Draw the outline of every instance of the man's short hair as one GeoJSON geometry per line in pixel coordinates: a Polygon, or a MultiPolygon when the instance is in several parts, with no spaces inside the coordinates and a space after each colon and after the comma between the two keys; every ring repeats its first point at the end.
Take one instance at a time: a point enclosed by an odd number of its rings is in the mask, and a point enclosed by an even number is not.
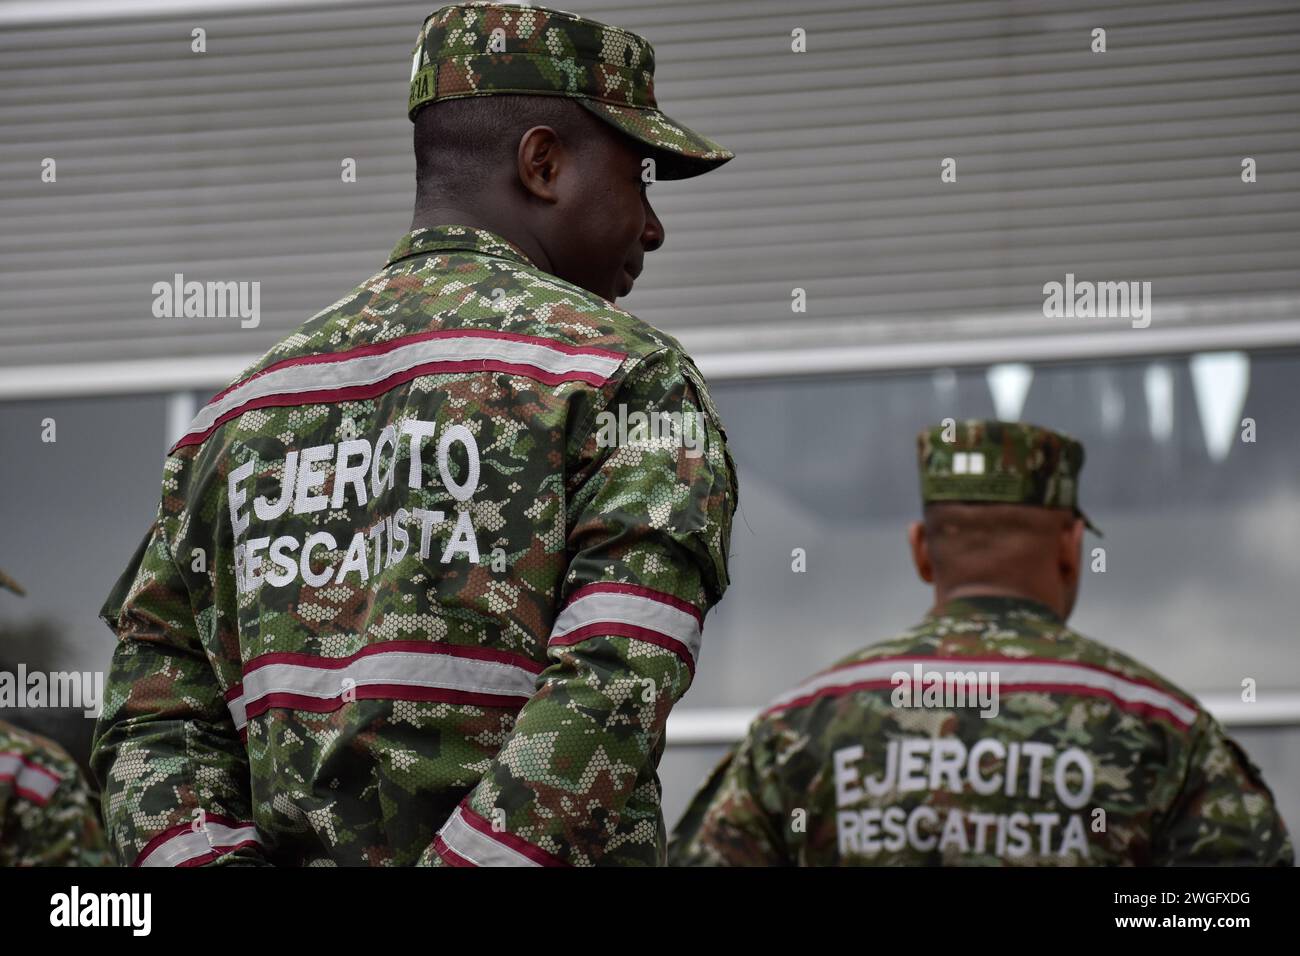
{"type": "Polygon", "coordinates": [[[533,126],[548,126],[554,129],[569,148],[582,151],[602,132],[603,125],[573,100],[565,97],[536,95],[486,95],[439,101],[420,110],[414,120],[414,147],[417,164],[417,190],[426,197],[448,199],[481,191],[506,164],[513,164],[519,140],[533,126]]]}
{"type": "Polygon", "coordinates": [[[1026,505],[974,502],[936,502],[925,505],[924,521],[931,557],[937,568],[987,560],[994,562],[1030,556],[1037,552],[1055,547],[1056,535],[1077,518],[1069,510],[1026,505]]]}

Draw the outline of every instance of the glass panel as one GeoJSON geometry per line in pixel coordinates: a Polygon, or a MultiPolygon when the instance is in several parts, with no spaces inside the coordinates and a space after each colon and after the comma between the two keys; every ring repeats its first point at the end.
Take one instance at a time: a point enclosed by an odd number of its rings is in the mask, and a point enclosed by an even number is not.
{"type": "MultiPolygon", "coordinates": [[[[1300,489],[1295,470],[1300,448],[1300,353],[1229,353],[1215,356],[1049,366],[1010,366],[871,376],[713,385],[741,476],[741,509],[733,532],[732,589],[708,621],[699,677],[679,712],[701,707],[754,707],[858,646],[888,638],[923,615],[931,595],[911,570],[904,527],[919,514],[913,439],[918,428],[946,417],[989,416],[1023,402],[1023,418],[1072,433],[1088,447],[1081,501],[1106,536],[1086,545],[1106,547],[1108,571],[1086,576],[1073,626],[1131,654],[1194,693],[1238,691],[1242,677],[1256,677],[1261,694],[1300,688],[1289,596],[1300,576],[1300,489]],[[1241,418],[1255,419],[1256,442],[1241,441],[1241,418]],[[793,548],[806,550],[807,572],[791,571],[793,548]]],[[[0,621],[12,642],[0,661],[17,658],[16,635],[27,634],[52,667],[99,669],[107,665],[113,638],[95,616],[156,508],[167,416],[166,395],[0,403],[1,565],[29,588],[27,599],[0,602],[0,621]],[[41,443],[41,421],[57,422],[57,442],[41,443]]],[[[1300,730],[1240,732],[1292,820],[1300,823],[1300,730]]],[[[671,825],[724,747],[672,748],[662,764],[666,816],[671,825]]],[[[47,730],[81,751],[83,734],[51,725],[47,730]]]]}
{"type": "MultiPolygon", "coordinates": [[[[1255,677],[1262,690],[1300,688],[1300,661],[1289,594],[1300,579],[1300,485],[1295,477],[1300,448],[1300,356],[1293,353],[1237,355],[1033,367],[1024,401],[1023,418],[1070,433],[1084,442],[1088,454],[1081,481],[1081,503],[1106,537],[1087,537],[1086,548],[1105,547],[1107,572],[1087,574],[1072,623],[1078,630],[1135,656],[1192,692],[1239,691],[1242,677],[1255,677]],[[1242,442],[1240,421],[1254,418],[1257,441],[1242,442]]],[[[929,605],[930,593],[913,572],[904,529],[920,512],[915,456],[916,431],[945,417],[993,417],[995,387],[1002,402],[1016,400],[1026,377],[1005,367],[806,381],[718,382],[713,386],[740,474],[741,506],[733,534],[732,589],[708,621],[698,681],[686,701],[691,707],[754,706],[859,646],[887,638],[918,620],[929,605]],[[792,571],[794,548],[806,551],[806,573],[792,571]]]]}
{"type": "Polygon", "coordinates": [[[98,611],[156,513],[165,454],[164,435],[166,395],[0,402],[0,528],[0,565],[27,589],[24,599],[5,593],[0,600],[0,623],[8,636],[0,658],[8,659],[15,631],[38,629],[51,635],[39,651],[50,667],[103,668],[111,658],[115,637],[97,618],[98,611]],[[42,441],[45,419],[53,419],[55,442],[42,441]]]}
{"type": "MultiPolygon", "coordinates": [[[[1022,418],[1073,434],[1087,447],[1080,502],[1106,536],[1086,538],[1086,548],[1105,547],[1107,572],[1086,574],[1071,626],[1136,657],[1192,693],[1239,693],[1242,678],[1255,677],[1260,695],[1300,689],[1292,593],[1300,576],[1300,481],[1300,354],[1227,355],[1042,366],[1009,366],[818,380],[717,383],[713,386],[741,477],[741,508],[732,534],[732,588],[708,620],[698,679],[677,713],[705,707],[755,707],[858,647],[890,637],[922,617],[932,596],[913,571],[904,530],[920,513],[914,442],[918,429],[947,417],[987,417],[1023,402],[1022,418]],[[806,550],[806,573],[791,571],[795,547],[806,550]],[[1255,442],[1241,441],[1245,416],[1256,422],[1255,442]]],[[[1300,728],[1234,730],[1275,791],[1283,817],[1300,826],[1300,728]]],[[[724,747],[670,749],[662,768],[667,819],[672,823],[724,747]]]]}

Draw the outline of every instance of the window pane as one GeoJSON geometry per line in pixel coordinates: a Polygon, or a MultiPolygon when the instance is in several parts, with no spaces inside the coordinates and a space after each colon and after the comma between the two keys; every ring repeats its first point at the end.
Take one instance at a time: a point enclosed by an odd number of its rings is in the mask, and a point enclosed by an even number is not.
{"type": "MultiPolygon", "coordinates": [[[[1105,547],[1107,571],[1085,574],[1073,626],[1142,660],[1191,692],[1239,692],[1242,677],[1255,677],[1263,688],[1300,688],[1290,595],[1300,577],[1300,489],[1296,468],[1300,450],[1300,355],[1261,353],[1216,363],[1184,358],[1034,367],[1024,398],[1022,418],[1070,433],[1087,447],[1080,501],[1106,537],[1087,537],[1086,548],[1105,547]],[[1241,418],[1257,422],[1257,441],[1241,442],[1241,418]]],[[[699,677],[686,702],[693,707],[754,706],[859,646],[888,638],[916,621],[929,606],[930,593],[912,570],[904,529],[920,512],[914,437],[922,426],[950,417],[984,417],[996,414],[989,369],[965,369],[854,378],[757,382],[718,382],[713,388],[740,472],[741,504],[733,535],[732,589],[708,622],[699,677]],[[794,548],[806,550],[806,573],[791,571],[794,548]]],[[[997,375],[1004,414],[1015,392],[997,375]]]]}

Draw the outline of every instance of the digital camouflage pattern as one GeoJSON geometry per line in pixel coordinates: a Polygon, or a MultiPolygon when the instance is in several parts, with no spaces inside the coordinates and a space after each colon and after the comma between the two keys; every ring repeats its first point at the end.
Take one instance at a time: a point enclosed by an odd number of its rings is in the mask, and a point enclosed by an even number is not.
{"type": "Polygon", "coordinates": [[[1090,530],[1097,531],[1078,506],[1078,480],[1085,460],[1083,445],[1069,436],[1031,424],[990,420],[951,421],[924,429],[916,437],[923,503],[950,501],[1022,504],[1072,510],[1086,521],[1090,530]]]}
{"type": "Polygon", "coordinates": [[[73,759],[57,743],[0,720],[0,867],[65,866],[109,866],[112,861],[100,827],[96,806],[73,759]]]}
{"type": "Polygon", "coordinates": [[[865,648],[780,698],[753,723],[744,741],[714,772],[675,831],[669,858],[674,865],[974,865],[1291,864],[1292,844],[1257,769],[1196,701],[1133,659],[1073,632],[1045,606],[1017,598],[957,599],[896,639],[865,648]],[[896,673],[911,675],[922,673],[999,673],[997,714],[989,717],[955,697],[916,702],[896,673]]]}
{"type": "Polygon", "coordinates": [[[699,372],[675,341],[597,296],[539,270],[519,249],[492,233],[458,225],[414,230],[397,245],[387,267],[281,342],[206,407],[166,460],[158,517],[102,612],[119,636],[93,752],[110,838],[123,862],[142,864],[657,864],[666,853],[657,769],[668,711],[691,684],[703,617],[728,586],[727,552],[737,488],[720,421],[699,372]],[[693,450],[666,431],[610,444],[601,423],[616,409],[699,417],[700,440],[693,450]]]}
{"type": "Polygon", "coordinates": [[[658,109],[654,91],[655,50],[645,38],[626,30],[558,10],[493,3],[465,3],[443,7],[425,19],[414,49],[408,111],[412,120],[420,108],[436,101],[488,94],[555,95],[569,97],[626,135],[669,154],[656,170],[658,179],[681,179],[710,171],[735,156],[731,151],[670,118],[658,109]]]}

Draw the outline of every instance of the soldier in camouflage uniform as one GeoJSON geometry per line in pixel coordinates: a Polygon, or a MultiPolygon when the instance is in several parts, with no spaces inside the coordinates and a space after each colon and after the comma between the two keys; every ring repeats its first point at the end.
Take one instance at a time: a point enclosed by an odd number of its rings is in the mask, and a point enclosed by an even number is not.
{"type": "Polygon", "coordinates": [[[677,865],[968,865],[1291,864],[1292,844],[1259,772],[1196,700],[1135,660],[1072,631],[1065,625],[1078,591],[1085,518],[1077,506],[1077,483],[1084,452],[1078,441],[1034,426],[990,421],[947,422],[918,436],[925,520],[910,527],[913,556],[921,578],[936,587],[936,606],[919,625],[895,639],[860,650],[775,700],[754,722],[742,743],[712,774],[674,833],[669,859],[677,865]]]}
{"type": "Polygon", "coordinates": [[[415,226],[397,245],[384,269],[290,335],[205,406],[166,459],[158,517],[102,613],[119,638],[93,754],[112,843],[127,864],[553,865],[662,864],[666,847],[657,770],[668,712],[692,682],[705,615],[728,586],[727,552],[737,488],[721,425],[700,373],[677,343],[614,305],[664,233],[644,194],[646,158],[667,178],[702,174],[731,154],[661,115],[653,98],[653,50],[640,36],[547,9],[468,3],[438,10],[423,25],[414,55],[410,106],[420,170],[415,226]]]}
{"type": "Polygon", "coordinates": [[[25,866],[108,866],[112,864],[99,822],[97,808],[74,760],[58,743],[0,720],[0,867],[25,866]]]}
{"type": "MultiPolygon", "coordinates": [[[[92,798],[72,757],[59,744],[0,720],[0,867],[27,866],[108,866],[111,862],[92,798]]],[[[0,570],[0,588],[23,594],[21,586],[0,570]]]]}

